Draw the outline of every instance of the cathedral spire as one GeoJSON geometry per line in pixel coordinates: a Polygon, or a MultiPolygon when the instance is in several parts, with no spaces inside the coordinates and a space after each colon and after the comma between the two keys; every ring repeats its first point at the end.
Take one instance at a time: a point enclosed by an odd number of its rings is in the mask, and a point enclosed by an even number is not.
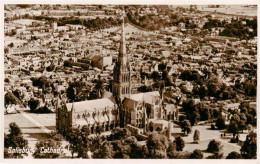
{"type": "Polygon", "coordinates": [[[114,68],[113,88],[113,96],[121,103],[125,97],[130,97],[131,89],[131,70],[130,65],[128,61],[128,56],[126,53],[126,47],[124,23],[125,14],[123,9],[122,26],[122,33],[120,41],[119,52],[118,60],[117,61],[114,68]]]}
{"type": "Polygon", "coordinates": [[[124,65],[126,65],[127,60],[126,49],[125,37],[124,24],[125,13],[123,9],[123,13],[122,22],[123,20],[122,25],[122,32],[120,41],[119,54],[119,58],[120,62],[124,65]]]}

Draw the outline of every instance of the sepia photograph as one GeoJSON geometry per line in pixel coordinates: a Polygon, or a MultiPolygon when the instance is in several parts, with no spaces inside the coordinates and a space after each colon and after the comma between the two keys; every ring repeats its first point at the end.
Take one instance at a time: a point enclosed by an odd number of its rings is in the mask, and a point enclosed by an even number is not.
{"type": "Polygon", "coordinates": [[[257,19],[257,5],[223,4],[208,5],[140,4],[4,4],[4,58],[4,83],[4,124],[3,159],[206,159],[243,159],[257,159],[257,19]]]}

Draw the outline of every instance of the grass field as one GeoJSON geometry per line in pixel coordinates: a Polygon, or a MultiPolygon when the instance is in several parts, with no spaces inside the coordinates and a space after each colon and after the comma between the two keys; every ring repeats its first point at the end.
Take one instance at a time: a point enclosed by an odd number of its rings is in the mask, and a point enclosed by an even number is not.
{"type": "MultiPolygon", "coordinates": [[[[40,127],[35,124],[26,118],[20,113],[16,113],[18,114],[13,114],[5,115],[4,118],[4,131],[5,133],[9,133],[9,124],[12,122],[16,122],[16,124],[20,127],[24,137],[28,140],[29,144],[29,147],[35,148],[34,147],[37,141],[46,139],[48,138],[48,134],[40,127]]],[[[47,114],[38,114],[28,113],[29,116],[36,120],[41,124],[50,130],[54,130],[55,128],[55,113],[47,114]]]]}
{"type": "MultiPolygon", "coordinates": [[[[185,143],[184,151],[188,151],[191,152],[196,149],[202,150],[205,158],[206,157],[210,155],[211,155],[211,153],[207,153],[206,151],[208,144],[211,140],[215,139],[221,142],[221,145],[223,145],[223,150],[221,151],[225,154],[223,155],[226,156],[231,152],[233,151],[240,152],[240,147],[238,144],[234,143],[229,143],[230,138],[232,138],[232,136],[231,134],[227,134],[227,136],[225,139],[221,138],[221,134],[224,133],[219,130],[211,130],[209,125],[199,126],[194,126],[192,127],[192,131],[188,136],[184,136],[179,127],[175,125],[175,128],[173,128],[174,135],[173,136],[175,137],[179,135],[184,139],[185,143]],[[193,138],[194,132],[197,128],[200,132],[200,140],[199,144],[194,144],[193,142],[193,138]]],[[[240,134],[240,140],[244,141],[246,137],[247,133],[242,133],[244,134],[240,134]]]]}

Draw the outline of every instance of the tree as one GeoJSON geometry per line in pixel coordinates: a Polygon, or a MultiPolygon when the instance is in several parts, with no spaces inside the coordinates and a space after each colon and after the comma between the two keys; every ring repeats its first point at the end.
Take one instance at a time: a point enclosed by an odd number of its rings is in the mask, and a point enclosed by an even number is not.
{"type": "Polygon", "coordinates": [[[166,68],[166,64],[162,63],[161,62],[158,66],[159,71],[161,71],[161,72],[165,70],[166,68]]]}
{"type": "Polygon", "coordinates": [[[218,117],[218,119],[216,121],[216,127],[220,130],[224,129],[226,125],[225,124],[225,117],[221,116],[222,117],[218,117]]]}
{"type": "Polygon", "coordinates": [[[142,159],[146,158],[148,153],[148,149],[147,149],[146,145],[142,145],[138,143],[137,139],[133,136],[129,136],[131,137],[126,138],[124,142],[126,143],[124,144],[130,145],[129,158],[134,159],[142,159]]]}
{"type": "Polygon", "coordinates": [[[131,136],[131,132],[127,129],[125,128],[121,128],[117,127],[117,128],[113,130],[111,134],[111,138],[114,140],[121,140],[131,136]]]}
{"type": "Polygon", "coordinates": [[[36,86],[43,89],[46,88],[50,87],[51,86],[51,82],[49,80],[46,76],[42,76],[38,78],[31,78],[32,82],[33,82],[33,86],[36,86]]]}
{"type": "Polygon", "coordinates": [[[212,155],[207,157],[207,159],[219,159],[223,158],[223,153],[215,153],[212,155]]]}
{"type": "Polygon", "coordinates": [[[13,92],[14,96],[16,96],[20,101],[22,98],[21,91],[17,89],[14,91],[13,92]]]}
{"type": "Polygon", "coordinates": [[[210,79],[209,80],[207,84],[208,92],[209,96],[217,97],[215,96],[220,94],[217,94],[219,91],[221,87],[221,83],[219,82],[218,78],[214,77],[210,79]]]}
{"type": "Polygon", "coordinates": [[[83,143],[80,130],[78,128],[74,128],[70,130],[71,131],[66,134],[66,139],[68,140],[69,144],[68,146],[71,152],[72,158],[74,158],[74,155],[75,153],[82,154],[84,153],[81,151],[85,150],[82,148],[83,144],[83,143]]]}
{"type": "Polygon", "coordinates": [[[249,159],[254,159],[256,158],[257,146],[257,134],[255,132],[251,132],[247,135],[246,139],[243,144],[240,150],[241,152],[241,154],[244,158],[249,159]]]}
{"type": "Polygon", "coordinates": [[[233,137],[235,137],[235,136],[238,132],[239,129],[237,123],[235,121],[231,121],[227,129],[228,132],[233,134],[233,137]]]}
{"type": "Polygon", "coordinates": [[[41,107],[34,111],[36,113],[52,113],[52,111],[46,106],[42,106],[44,107],[41,107]]]}
{"type": "Polygon", "coordinates": [[[216,139],[214,139],[210,141],[208,145],[207,152],[214,153],[219,153],[219,152],[223,147],[220,142],[215,140],[216,139]]]}
{"type": "Polygon", "coordinates": [[[200,139],[200,131],[196,129],[194,132],[194,136],[193,137],[194,143],[198,143],[200,139]]]}
{"type": "Polygon", "coordinates": [[[162,78],[161,77],[161,76],[158,71],[153,71],[151,75],[151,77],[152,77],[154,81],[156,81],[162,78]]]}
{"type": "Polygon", "coordinates": [[[12,41],[8,46],[8,47],[12,47],[10,48],[14,47],[14,43],[12,41]]]}
{"type": "Polygon", "coordinates": [[[240,118],[238,114],[234,114],[232,118],[231,117],[231,121],[233,121],[238,124],[240,122],[240,118]]]}
{"type": "Polygon", "coordinates": [[[10,81],[9,78],[5,78],[4,82],[7,83],[11,82],[10,81]]]}
{"type": "Polygon", "coordinates": [[[113,148],[114,153],[113,158],[118,159],[128,159],[129,157],[129,155],[130,145],[125,144],[123,140],[117,140],[112,142],[113,148]]]}
{"type": "Polygon", "coordinates": [[[101,148],[96,150],[93,155],[93,158],[110,159],[113,157],[113,147],[110,142],[105,141],[102,145],[101,148]]]}
{"type": "Polygon", "coordinates": [[[246,115],[247,119],[246,124],[256,125],[256,121],[255,117],[251,114],[248,114],[246,115]]]}
{"type": "Polygon", "coordinates": [[[179,151],[183,151],[184,146],[185,148],[185,143],[181,136],[179,136],[175,138],[174,142],[176,145],[176,150],[179,151]]]}
{"type": "Polygon", "coordinates": [[[148,154],[148,158],[152,158],[157,159],[166,158],[167,156],[166,151],[169,145],[169,143],[167,137],[163,135],[159,134],[155,131],[153,131],[153,132],[149,134],[146,143],[146,145],[149,153],[148,154]]]}
{"type": "MultiPolygon", "coordinates": [[[[13,122],[9,124],[9,131],[10,133],[6,135],[5,133],[4,137],[5,135],[4,142],[4,148],[8,149],[10,147],[14,149],[18,149],[17,148],[22,150],[23,149],[27,149],[28,147],[28,142],[27,140],[23,138],[21,130],[17,125],[15,122],[13,122]]],[[[20,153],[14,152],[16,153],[5,153],[5,158],[23,158],[23,155],[27,155],[27,153],[25,152],[20,153]]]]}
{"type": "Polygon", "coordinates": [[[192,129],[191,124],[189,120],[184,120],[181,124],[181,128],[184,133],[185,136],[186,133],[187,131],[187,136],[191,131],[192,129]]]}
{"type": "Polygon", "coordinates": [[[5,95],[5,106],[9,105],[10,104],[16,104],[17,102],[15,97],[11,92],[7,92],[5,95]]]}
{"type": "Polygon", "coordinates": [[[166,80],[168,76],[168,72],[165,68],[162,72],[162,80],[166,80]]]}
{"type": "Polygon", "coordinates": [[[198,94],[200,97],[202,99],[207,96],[208,90],[206,86],[204,85],[202,85],[199,89],[198,94]]]}
{"type": "Polygon", "coordinates": [[[195,149],[191,154],[189,158],[192,159],[203,159],[203,154],[201,150],[195,149]]]}
{"type": "Polygon", "coordinates": [[[151,86],[147,86],[146,85],[139,87],[137,90],[140,92],[151,92],[152,91],[152,87],[151,86]]]}
{"type": "Polygon", "coordinates": [[[97,92],[98,98],[102,98],[105,90],[104,87],[104,81],[100,79],[99,79],[96,84],[94,88],[94,90],[98,91],[97,92]]]}
{"type": "Polygon", "coordinates": [[[195,109],[189,116],[189,118],[191,125],[195,125],[199,122],[200,118],[200,115],[198,110],[196,106],[195,109]]]}
{"type": "Polygon", "coordinates": [[[51,66],[46,67],[46,70],[49,72],[53,71],[55,67],[55,65],[51,64],[53,65],[49,65],[51,66]]]}
{"type": "Polygon", "coordinates": [[[182,72],[180,76],[181,79],[185,81],[185,80],[190,81],[192,80],[192,74],[191,70],[186,70],[182,72]]]}
{"type": "Polygon", "coordinates": [[[33,152],[33,157],[36,158],[58,158],[63,155],[64,155],[64,153],[62,149],[64,149],[61,147],[61,143],[60,141],[56,141],[53,139],[45,139],[47,140],[38,141],[36,144],[36,149],[34,153],[33,152]],[[43,153],[42,154],[42,150],[44,152],[46,150],[47,153],[43,153]]]}
{"type": "Polygon", "coordinates": [[[243,159],[242,155],[234,151],[230,152],[227,156],[226,159],[243,159]]]}
{"type": "Polygon", "coordinates": [[[183,60],[182,54],[181,56],[179,53],[178,58],[178,60],[181,61],[183,60]]]}
{"type": "Polygon", "coordinates": [[[28,104],[30,108],[31,113],[32,112],[36,112],[36,110],[37,110],[40,103],[40,101],[36,99],[37,100],[32,99],[28,101],[28,104]]]}
{"type": "Polygon", "coordinates": [[[240,130],[243,132],[244,129],[245,131],[246,127],[245,121],[241,120],[238,124],[239,131],[240,130]]]}
{"type": "Polygon", "coordinates": [[[201,121],[208,120],[211,118],[211,115],[209,107],[206,106],[202,103],[199,104],[199,109],[200,119],[201,121]]]}
{"type": "Polygon", "coordinates": [[[167,157],[171,159],[175,158],[176,150],[176,143],[174,142],[169,142],[169,145],[167,149],[167,157]]]}
{"type": "Polygon", "coordinates": [[[199,105],[196,105],[193,99],[187,99],[187,100],[183,102],[182,106],[183,110],[186,114],[186,118],[190,121],[191,125],[194,125],[198,123],[200,119],[199,109],[199,105]]]}
{"type": "Polygon", "coordinates": [[[254,96],[255,98],[256,94],[256,91],[257,89],[255,84],[249,81],[247,81],[246,83],[245,81],[244,87],[244,91],[246,95],[250,96],[254,96]]]}
{"type": "Polygon", "coordinates": [[[76,102],[80,101],[84,101],[86,100],[88,96],[89,90],[84,82],[80,81],[76,81],[68,84],[70,85],[69,86],[66,92],[68,94],[66,94],[68,98],[71,102],[75,101],[76,102]]]}

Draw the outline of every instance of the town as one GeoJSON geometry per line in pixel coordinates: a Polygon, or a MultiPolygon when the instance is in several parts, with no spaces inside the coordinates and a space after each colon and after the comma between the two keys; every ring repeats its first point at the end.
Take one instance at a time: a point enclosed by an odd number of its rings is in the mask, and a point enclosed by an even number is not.
{"type": "Polygon", "coordinates": [[[183,6],[161,5],[34,5],[4,5],[4,74],[5,105],[4,128],[4,158],[107,158],[162,159],[256,159],[256,127],[257,55],[257,6],[243,6],[221,5],[206,6],[195,5],[183,6]],[[33,149],[33,152],[19,153],[9,153],[8,149],[33,149]],[[50,148],[65,151],[63,152],[42,153],[41,150],[50,148]],[[255,11],[255,15],[247,15],[246,10],[255,11]],[[226,13],[234,9],[238,13],[226,13]]]}

